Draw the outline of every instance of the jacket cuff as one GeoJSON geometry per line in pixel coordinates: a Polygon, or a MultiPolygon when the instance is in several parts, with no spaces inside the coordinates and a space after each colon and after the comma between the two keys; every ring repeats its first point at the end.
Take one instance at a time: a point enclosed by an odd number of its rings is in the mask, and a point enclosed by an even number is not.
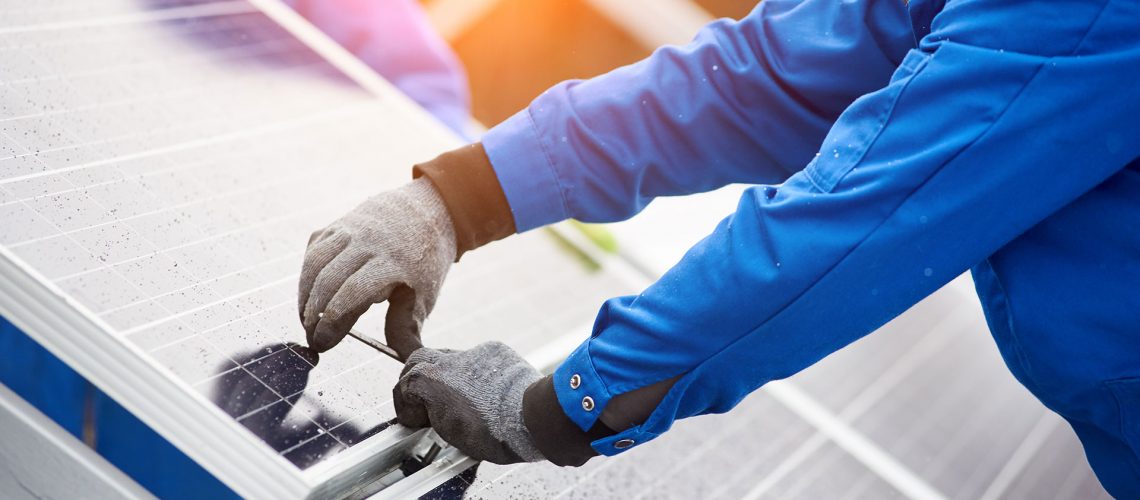
{"type": "Polygon", "coordinates": [[[583,431],[565,415],[558,401],[554,388],[552,374],[535,381],[523,394],[523,422],[529,433],[535,446],[549,462],[561,466],[579,466],[598,454],[590,444],[615,433],[599,421],[587,431],[583,431]]]}
{"type": "MultiPolygon", "coordinates": [[[[571,353],[555,371],[551,377],[554,395],[561,411],[560,416],[568,418],[580,433],[586,429],[592,431],[598,426],[607,424],[601,419],[611,401],[628,393],[612,394],[594,367],[594,363],[590,355],[590,340],[587,340],[571,353]]],[[[617,455],[654,439],[667,429],[672,419],[654,421],[652,411],[647,421],[643,424],[614,431],[610,430],[610,435],[594,439],[590,445],[597,453],[608,456],[617,455]]],[[[665,399],[679,377],[660,382],[661,387],[652,384],[644,395],[653,398],[653,402],[648,402],[656,408],[663,403],[657,402],[658,392],[664,392],[665,399]]],[[[633,395],[630,402],[636,404],[641,395],[633,395]]]]}
{"type": "Polygon", "coordinates": [[[529,109],[524,109],[488,131],[483,138],[483,145],[508,202],[518,231],[522,232],[567,219],[570,215],[561,187],[556,166],[547,152],[550,148],[543,143],[529,109]]]}
{"type": "Polygon", "coordinates": [[[454,226],[457,243],[457,261],[465,252],[516,233],[514,218],[509,205],[482,144],[475,143],[446,153],[430,161],[416,165],[413,169],[413,178],[424,176],[431,180],[443,199],[454,226]]]}

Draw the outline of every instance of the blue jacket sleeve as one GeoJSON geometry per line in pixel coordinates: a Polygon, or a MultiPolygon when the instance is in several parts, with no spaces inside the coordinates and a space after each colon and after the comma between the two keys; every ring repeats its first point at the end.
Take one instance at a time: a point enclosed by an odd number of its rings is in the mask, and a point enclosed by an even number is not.
{"type": "Polygon", "coordinates": [[[602,307],[592,335],[555,372],[553,382],[561,408],[580,428],[589,430],[612,396],[681,375],[646,423],[593,443],[602,454],[618,453],[614,443],[627,438],[641,444],[664,432],[676,418],[727,410],[764,383],[792,375],[832,352],[869,333],[1140,156],[1140,99],[1124,84],[1140,77],[1140,3],[1119,1],[996,2],[949,1],[918,48],[908,53],[887,86],[855,101],[830,129],[815,160],[781,185],[754,187],[741,198],[738,208],[674,268],[640,295],[612,299],[602,307]]]}
{"type": "Polygon", "coordinates": [[[572,217],[587,221],[615,221],[633,216],[655,197],[701,192],[735,182],[780,182],[808,162],[833,121],[856,97],[882,87],[907,50],[916,44],[901,0],[865,0],[838,2],[831,0],[766,0],[741,22],[720,20],[703,29],[688,46],[662,48],[645,60],[587,81],[568,81],[545,92],[526,109],[489,131],[482,141],[508,200],[519,232],[572,217]]]}

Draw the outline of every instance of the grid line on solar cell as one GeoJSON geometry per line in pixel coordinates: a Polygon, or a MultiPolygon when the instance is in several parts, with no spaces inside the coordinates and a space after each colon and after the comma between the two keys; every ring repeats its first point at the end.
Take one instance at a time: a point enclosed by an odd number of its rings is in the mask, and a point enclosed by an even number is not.
{"type": "MultiPolygon", "coordinates": [[[[55,109],[54,105],[47,106],[39,111],[23,115],[7,116],[0,118],[0,122],[31,118],[47,117],[96,109],[102,109],[186,96],[188,92],[201,91],[203,86],[219,89],[240,90],[243,81],[197,82],[187,82],[183,85],[173,85],[165,87],[156,93],[137,95],[128,87],[120,87],[125,84],[121,77],[125,72],[134,70],[165,69],[179,63],[179,58],[156,61],[145,61],[117,64],[101,65],[94,69],[12,79],[4,79],[1,83],[11,91],[22,84],[34,84],[41,86],[54,81],[61,81],[70,91],[76,91],[77,87],[69,83],[76,78],[101,76],[107,76],[124,91],[124,97],[117,99],[107,99],[105,95],[97,101],[61,109],[55,109]]],[[[212,62],[224,62],[235,63],[244,58],[253,61],[260,57],[278,52],[269,49],[287,49],[288,37],[280,39],[227,48],[212,62]]],[[[13,46],[0,49],[9,57],[18,51],[30,50],[23,47],[13,46]]],[[[318,61],[307,65],[298,65],[299,70],[310,68],[314,69],[324,66],[318,61]]],[[[198,57],[184,56],[181,61],[194,62],[198,57]]]]}
{"type": "Polygon", "coordinates": [[[3,179],[0,183],[10,183],[40,177],[107,165],[112,163],[149,157],[165,153],[193,149],[199,147],[232,141],[237,139],[254,138],[273,132],[288,130],[292,128],[343,118],[366,111],[366,106],[356,104],[327,112],[321,115],[301,117],[291,121],[277,121],[264,125],[260,128],[248,129],[202,139],[194,140],[154,149],[131,153],[116,157],[100,159],[89,163],[24,174],[3,179]]]}
{"type": "MultiPolygon", "coordinates": [[[[301,181],[300,176],[288,176],[275,182],[271,182],[257,188],[227,192],[217,196],[185,203],[173,205],[149,211],[116,218],[110,221],[97,223],[69,231],[62,231],[60,235],[69,235],[87,231],[117,224],[128,223],[133,220],[206,203],[224,200],[229,197],[266,191],[274,187],[301,181]]],[[[180,250],[206,243],[210,243],[224,238],[292,219],[304,212],[299,210],[267,218],[244,226],[205,236],[201,238],[161,249],[162,253],[180,250]]],[[[28,239],[11,245],[13,249],[55,238],[59,235],[51,235],[44,237],[28,239]]],[[[141,255],[115,262],[115,265],[127,263],[148,257],[148,255],[141,255]]],[[[60,279],[67,279],[96,269],[87,269],[60,277],[60,279]]]]}
{"type": "MultiPolygon", "coordinates": [[[[145,324],[137,326],[126,331],[120,332],[123,335],[129,335],[170,320],[177,320],[216,306],[232,303],[238,299],[249,297],[259,292],[266,290],[283,283],[293,284],[297,278],[296,274],[289,275],[241,293],[219,299],[183,312],[173,313],[167,316],[145,324]]],[[[240,320],[246,317],[240,317],[200,331],[200,334],[208,333],[212,330],[240,320]]],[[[295,302],[283,301],[282,304],[292,304],[295,302]]]]}

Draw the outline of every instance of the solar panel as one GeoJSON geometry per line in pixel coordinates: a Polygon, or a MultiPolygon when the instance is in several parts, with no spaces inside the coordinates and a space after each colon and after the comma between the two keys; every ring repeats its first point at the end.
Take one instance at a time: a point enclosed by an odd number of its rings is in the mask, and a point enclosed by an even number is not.
{"type": "MultiPolygon", "coordinates": [[[[412,164],[456,145],[456,139],[380,81],[362,84],[247,1],[72,0],[47,2],[0,1],[0,177],[0,272],[23,278],[5,284],[0,310],[242,494],[285,493],[291,496],[352,486],[335,482],[367,465],[373,477],[396,458],[387,451],[408,446],[408,431],[389,427],[391,390],[401,366],[352,338],[318,358],[306,349],[296,310],[296,282],[309,232],[327,224],[370,195],[407,182],[412,164]],[[239,478],[244,457],[252,468],[275,468],[283,480],[261,473],[254,483],[239,478]],[[192,432],[180,417],[206,429],[192,432]],[[68,328],[52,327],[53,320],[72,323],[68,328]]],[[[424,332],[425,344],[461,348],[495,337],[525,353],[541,351],[565,333],[583,334],[599,302],[628,288],[613,276],[591,270],[547,233],[535,232],[466,256],[454,269],[424,332]]],[[[356,329],[383,339],[383,306],[364,317],[356,329]]]]}

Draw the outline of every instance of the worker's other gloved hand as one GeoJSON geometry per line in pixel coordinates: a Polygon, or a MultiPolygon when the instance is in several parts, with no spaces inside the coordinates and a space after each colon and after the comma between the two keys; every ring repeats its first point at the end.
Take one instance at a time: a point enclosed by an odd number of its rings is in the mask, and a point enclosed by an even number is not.
{"type": "Polygon", "coordinates": [[[305,256],[299,284],[299,309],[310,347],[320,352],[326,351],[339,343],[364,312],[373,304],[387,300],[389,304],[385,327],[387,343],[405,359],[421,345],[420,333],[423,322],[434,306],[440,287],[451,264],[456,259],[456,236],[446,206],[429,179],[420,178],[402,187],[373,196],[327,227],[312,234],[305,256]]]}
{"type": "Polygon", "coordinates": [[[470,457],[499,464],[539,461],[545,459],[535,446],[522,420],[522,404],[524,391],[542,375],[510,348],[500,342],[487,342],[466,351],[443,351],[426,348],[419,349],[411,355],[393,392],[398,421],[402,425],[414,428],[431,426],[445,440],[470,457]]]}

